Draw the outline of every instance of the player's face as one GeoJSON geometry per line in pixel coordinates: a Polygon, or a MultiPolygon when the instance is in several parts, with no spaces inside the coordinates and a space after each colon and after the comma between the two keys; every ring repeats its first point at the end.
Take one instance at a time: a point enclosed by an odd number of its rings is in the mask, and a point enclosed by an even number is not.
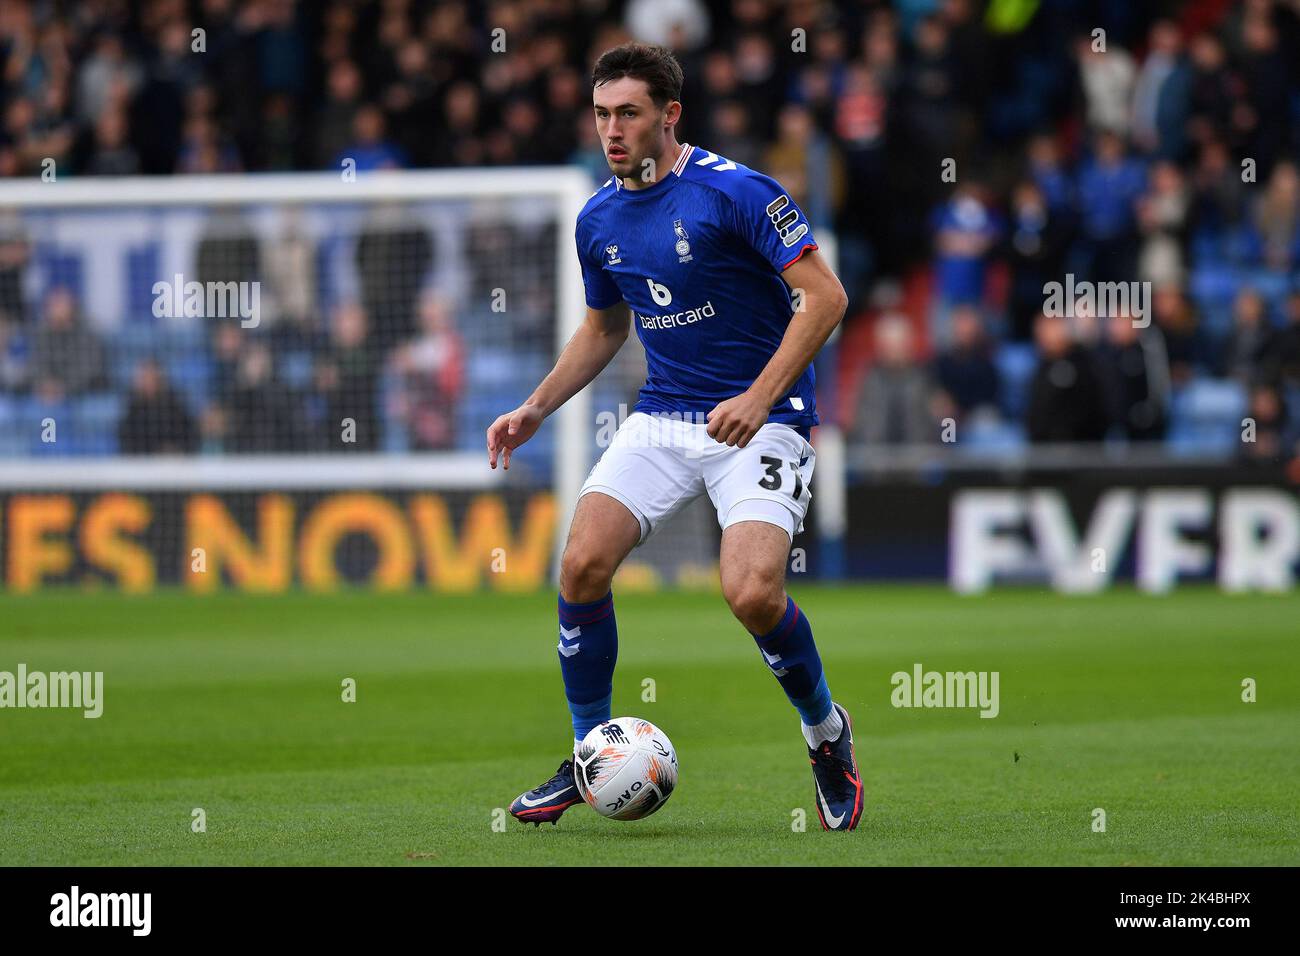
{"type": "Polygon", "coordinates": [[[609,165],[614,174],[621,177],[640,176],[645,168],[644,159],[658,157],[664,152],[669,114],[678,105],[670,102],[663,108],[657,107],[649,95],[646,83],[642,80],[625,77],[602,85],[593,92],[593,103],[597,130],[609,165]]]}

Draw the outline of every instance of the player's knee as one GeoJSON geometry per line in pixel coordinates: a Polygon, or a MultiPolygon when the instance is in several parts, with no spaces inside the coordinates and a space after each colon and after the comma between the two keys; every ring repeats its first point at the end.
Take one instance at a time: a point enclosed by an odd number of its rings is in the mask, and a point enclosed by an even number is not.
{"type": "Polygon", "coordinates": [[[601,599],[610,589],[615,568],[608,559],[593,549],[578,547],[570,547],[565,550],[561,562],[561,593],[566,600],[575,603],[584,603],[601,599]]]}
{"type": "Polygon", "coordinates": [[[785,611],[786,601],[783,587],[777,579],[770,580],[754,577],[747,578],[727,588],[724,595],[735,617],[753,633],[762,633],[771,629],[785,611]]]}

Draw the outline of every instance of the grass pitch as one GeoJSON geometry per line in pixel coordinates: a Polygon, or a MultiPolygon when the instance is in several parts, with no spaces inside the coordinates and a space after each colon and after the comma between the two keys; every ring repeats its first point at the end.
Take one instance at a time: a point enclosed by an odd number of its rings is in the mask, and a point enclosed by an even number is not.
{"type": "Polygon", "coordinates": [[[835,697],[851,710],[867,808],[854,834],[823,834],[813,808],[814,790],[796,717],[751,641],[716,593],[615,594],[621,641],[614,713],[645,715],[669,732],[681,760],[681,783],[664,810],[643,822],[613,823],[577,806],[556,826],[492,825],[514,796],[552,773],[571,741],[556,655],[555,596],[338,595],[265,597],[62,593],[0,598],[0,669],[104,671],[104,714],[95,721],[71,710],[0,710],[0,865],[457,864],[782,864],[1293,865],[1300,861],[1300,595],[1236,597],[1194,588],[1160,599],[1121,590],[1083,599],[1010,589],[973,599],[935,588],[792,586],[811,621],[835,697]],[[975,710],[894,708],[889,677],[918,663],[927,670],[1000,672],[1000,714],[983,720],[975,710]],[[1257,681],[1257,703],[1241,701],[1244,678],[1257,681]],[[356,679],[357,702],[342,702],[341,682],[356,679]],[[206,812],[206,833],[190,830],[195,807],[206,812]],[[1106,832],[1093,832],[1094,808],[1105,810],[1106,832]],[[655,702],[641,700],[646,678],[654,680],[655,702]]]}

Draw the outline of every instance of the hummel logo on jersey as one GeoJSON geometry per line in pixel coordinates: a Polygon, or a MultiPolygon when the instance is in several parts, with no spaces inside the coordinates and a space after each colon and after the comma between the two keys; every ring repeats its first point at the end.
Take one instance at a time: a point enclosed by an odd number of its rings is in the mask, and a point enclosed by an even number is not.
{"type": "Polygon", "coordinates": [[[621,263],[621,259],[619,256],[619,246],[611,244],[606,247],[606,251],[609,257],[607,265],[612,265],[621,263]]]}
{"type": "Polygon", "coordinates": [[[682,220],[680,219],[674,221],[674,233],[677,238],[675,249],[679,257],[679,263],[685,263],[690,261],[694,258],[690,253],[690,247],[688,234],[682,224],[682,220]]]}
{"type": "Polygon", "coordinates": [[[560,641],[557,648],[561,654],[567,658],[572,656],[579,652],[580,644],[577,639],[581,636],[581,626],[576,626],[570,630],[560,625],[560,641]]]}
{"type": "MultiPolygon", "coordinates": [[[[708,167],[717,162],[721,158],[717,154],[710,151],[705,151],[706,155],[695,162],[695,165],[708,167]]],[[[729,171],[737,168],[734,162],[727,160],[713,167],[713,171],[729,171]]]]}

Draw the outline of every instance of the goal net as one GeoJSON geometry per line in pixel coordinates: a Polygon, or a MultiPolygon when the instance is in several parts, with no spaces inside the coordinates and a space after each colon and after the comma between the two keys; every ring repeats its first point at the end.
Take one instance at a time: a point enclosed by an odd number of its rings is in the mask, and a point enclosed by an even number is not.
{"type": "MultiPolygon", "coordinates": [[[[566,168],[388,173],[345,179],[335,174],[151,178],[0,185],[0,545],[8,590],[63,584],[143,590],[168,583],[196,590],[343,586],[528,589],[552,584],[577,491],[596,458],[599,415],[631,407],[645,370],[634,340],[596,382],[569,402],[513,457],[510,472],[488,469],[484,432],[494,417],[518,405],[546,374],[582,319],[585,304],[573,244],[573,219],[595,186],[579,170],[566,168]]],[[[631,577],[663,580],[663,568],[631,577]]]]}

